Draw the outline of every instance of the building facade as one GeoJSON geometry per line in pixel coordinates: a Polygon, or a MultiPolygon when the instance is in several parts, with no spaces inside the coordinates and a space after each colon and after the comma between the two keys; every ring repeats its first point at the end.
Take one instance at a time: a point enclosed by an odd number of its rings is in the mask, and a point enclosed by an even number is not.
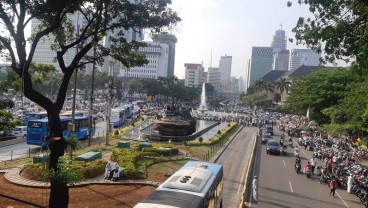
{"type": "Polygon", "coordinates": [[[260,79],[265,75],[272,70],[273,60],[273,55],[274,55],[272,47],[252,47],[252,53],[250,66],[249,81],[249,86],[253,85],[254,83],[260,79]]]}
{"type": "Polygon", "coordinates": [[[288,71],[289,69],[290,62],[289,59],[290,55],[290,51],[288,50],[282,50],[279,52],[274,54],[273,66],[273,70],[279,70],[288,71]]]}
{"type": "Polygon", "coordinates": [[[312,66],[318,66],[320,65],[320,61],[321,55],[310,49],[292,49],[290,55],[290,65],[289,70],[291,71],[297,69],[301,66],[303,65],[312,66]]]}
{"type": "Polygon", "coordinates": [[[275,36],[274,34],[271,46],[273,49],[275,53],[277,53],[283,50],[286,50],[287,48],[287,38],[285,34],[285,31],[281,29],[277,30],[276,29],[275,36]]]}
{"type": "Polygon", "coordinates": [[[203,82],[203,76],[204,68],[202,64],[189,63],[185,63],[184,65],[185,69],[185,80],[184,85],[188,87],[195,87],[202,86],[203,82]]]}
{"type": "Polygon", "coordinates": [[[161,33],[153,37],[153,41],[156,42],[163,43],[168,45],[168,64],[167,62],[168,67],[168,71],[167,76],[169,77],[173,77],[174,75],[175,67],[174,69],[175,63],[175,47],[177,40],[177,38],[173,35],[166,33],[161,33]]]}
{"type": "Polygon", "coordinates": [[[156,42],[147,42],[147,47],[141,47],[138,49],[138,53],[144,53],[149,63],[142,66],[133,67],[122,71],[122,77],[141,78],[149,78],[156,79],[159,77],[168,77],[168,53],[169,49],[167,44],[164,44],[156,42]]]}
{"type": "Polygon", "coordinates": [[[218,92],[221,91],[221,74],[219,70],[219,68],[211,67],[209,67],[208,70],[207,83],[210,83],[214,88],[214,90],[218,92]]]}
{"type": "Polygon", "coordinates": [[[225,55],[220,57],[219,66],[219,70],[221,74],[220,80],[222,89],[220,89],[224,92],[230,92],[231,90],[231,84],[230,80],[231,74],[232,60],[232,56],[229,56],[225,54],[225,55]]]}

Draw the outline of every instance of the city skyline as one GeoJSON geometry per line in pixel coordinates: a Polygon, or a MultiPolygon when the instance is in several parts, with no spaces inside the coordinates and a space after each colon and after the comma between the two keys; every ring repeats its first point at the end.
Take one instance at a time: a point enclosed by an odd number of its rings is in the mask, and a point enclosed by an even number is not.
{"type": "MultiPolygon", "coordinates": [[[[264,0],[256,2],[246,2],[239,0],[233,0],[230,5],[229,2],[224,0],[203,0],[199,1],[191,0],[172,0],[174,10],[177,11],[182,20],[182,22],[170,32],[175,35],[178,40],[176,46],[175,75],[180,79],[184,78],[185,72],[184,67],[184,63],[202,63],[207,71],[208,67],[217,67],[221,56],[226,54],[233,57],[232,72],[231,76],[242,77],[246,78],[248,61],[251,57],[252,46],[270,47],[276,30],[281,28],[285,31],[287,38],[294,38],[294,34],[291,31],[300,16],[311,16],[307,7],[296,4],[289,8],[286,0],[279,1],[264,0]]],[[[294,43],[287,42],[287,49],[302,48],[307,48],[301,45],[298,46],[294,43]]]]}

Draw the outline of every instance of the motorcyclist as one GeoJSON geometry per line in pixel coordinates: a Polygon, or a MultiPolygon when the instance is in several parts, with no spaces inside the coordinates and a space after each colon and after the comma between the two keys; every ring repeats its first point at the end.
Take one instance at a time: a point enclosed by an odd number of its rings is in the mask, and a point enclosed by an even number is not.
{"type": "Polygon", "coordinates": [[[308,161],[306,165],[304,167],[304,173],[307,173],[308,168],[310,170],[312,166],[311,165],[309,161],[308,161]]]}
{"type": "Polygon", "coordinates": [[[300,148],[297,146],[294,148],[294,155],[295,157],[299,157],[300,148]]]}
{"type": "Polygon", "coordinates": [[[297,164],[301,164],[301,159],[297,157],[296,159],[295,157],[295,166],[294,164],[295,168],[297,164]]]}

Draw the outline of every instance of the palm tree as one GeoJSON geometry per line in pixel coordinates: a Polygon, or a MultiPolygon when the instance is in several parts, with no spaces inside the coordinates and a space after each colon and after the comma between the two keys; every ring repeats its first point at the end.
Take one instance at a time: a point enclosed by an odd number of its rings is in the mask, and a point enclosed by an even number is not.
{"type": "Polygon", "coordinates": [[[275,83],[275,87],[280,90],[281,95],[285,90],[286,94],[288,94],[288,91],[291,84],[292,83],[285,78],[282,78],[278,80],[275,83]]]}
{"type": "Polygon", "coordinates": [[[257,81],[256,81],[254,85],[256,90],[256,91],[260,92],[265,91],[266,93],[269,92],[273,92],[274,86],[270,83],[262,79],[257,81]]]}

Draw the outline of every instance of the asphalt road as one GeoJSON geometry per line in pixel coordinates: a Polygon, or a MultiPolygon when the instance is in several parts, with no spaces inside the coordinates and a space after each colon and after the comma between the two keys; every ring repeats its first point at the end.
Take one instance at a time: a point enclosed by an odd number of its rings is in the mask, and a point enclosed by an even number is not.
{"type": "Polygon", "coordinates": [[[224,151],[216,163],[222,164],[224,168],[223,206],[223,207],[232,208],[239,207],[239,205],[242,194],[244,184],[243,182],[244,176],[247,170],[249,158],[250,152],[251,154],[252,140],[254,139],[254,135],[258,132],[258,128],[248,127],[244,127],[237,135],[229,145],[224,151]]]}
{"type": "MultiPolygon", "coordinates": [[[[319,184],[319,179],[314,175],[310,180],[303,174],[297,174],[294,169],[294,161],[293,150],[289,147],[287,156],[279,155],[267,155],[265,145],[261,145],[259,141],[257,144],[256,161],[253,175],[259,175],[258,202],[251,201],[251,207],[272,207],[293,208],[297,207],[304,208],[314,208],[319,207],[323,208],[348,207],[352,208],[359,207],[364,207],[355,195],[349,194],[345,190],[337,189],[337,193],[334,198],[329,195],[330,190],[327,184],[319,184]]],[[[302,159],[302,168],[306,164],[307,160],[311,158],[312,152],[302,149],[300,154],[302,159]]],[[[323,163],[320,160],[316,165],[323,163]]],[[[279,137],[274,136],[278,141],[279,137]]]]}

